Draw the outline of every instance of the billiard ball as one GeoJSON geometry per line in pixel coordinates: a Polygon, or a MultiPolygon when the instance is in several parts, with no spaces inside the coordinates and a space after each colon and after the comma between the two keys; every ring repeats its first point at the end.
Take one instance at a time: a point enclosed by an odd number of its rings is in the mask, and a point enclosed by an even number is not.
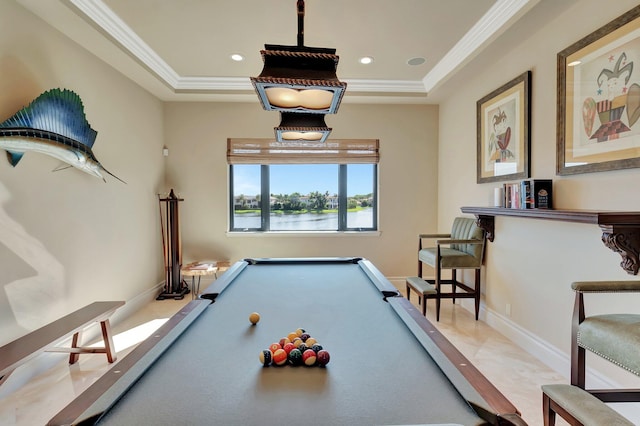
{"type": "Polygon", "coordinates": [[[316,354],[321,350],[324,348],[319,344],[315,343],[311,348],[316,354]]]}
{"type": "Polygon", "coordinates": [[[269,350],[273,353],[275,353],[276,350],[281,349],[282,349],[282,346],[278,343],[274,343],[269,346],[269,350]]]}
{"type": "Polygon", "coordinates": [[[284,351],[288,354],[294,349],[296,349],[295,345],[292,343],[286,343],[283,347],[284,351]]]}
{"type": "Polygon", "coordinates": [[[288,356],[284,349],[277,349],[273,354],[273,361],[276,365],[280,366],[284,365],[287,361],[288,360],[288,356]]]}
{"type": "Polygon", "coordinates": [[[299,337],[301,338],[303,342],[307,342],[305,341],[311,336],[307,333],[302,333],[299,337]]]}
{"type": "Polygon", "coordinates": [[[291,341],[289,339],[285,337],[285,338],[280,339],[279,343],[283,349],[286,343],[291,343],[291,341]]]}
{"type": "Polygon", "coordinates": [[[328,351],[324,350],[320,350],[317,354],[317,364],[320,366],[324,366],[329,363],[330,357],[330,355],[328,351]]]}
{"type": "Polygon", "coordinates": [[[297,336],[296,332],[292,332],[287,335],[287,337],[292,343],[294,340],[294,339],[298,338],[298,334],[297,336]]]}
{"type": "Polygon", "coordinates": [[[317,356],[316,358],[316,354],[312,349],[308,349],[303,352],[302,357],[303,363],[307,366],[313,366],[316,362],[317,356]]]}
{"type": "Polygon", "coordinates": [[[309,337],[309,338],[305,340],[305,344],[309,347],[312,347],[318,341],[315,338],[311,337],[309,337]]]}
{"type": "Polygon", "coordinates": [[[303,353],[308,349],[310,348],[303,342],[296,347],[303,353]]]}
{"type": "Polygon", "coordinates": [[[290,364],[295,365],[300,365],[302,362],[302,354],[298,349],[294,348],[289,352],[288,356],[288,360],[290,364]]]}
{"type": "Polygon", "coordinates": [[[298,328],[296,331],[297,336],[300,337],[304,332],[305,334],[305,330],[301,328],[298,328]]]}
{"type": "Polygon", "coordinates": [[[254,312],[250,314],[249,319],[249,320],[253,326],[254,325],[258,323],[260,319],[260,315],[256,312],[254,312]]]}
{"type": "Polygon", "coordinates": [[[272,360],[272,353],[271,351],[267,349],[262,351],[259,356],[260,362],[265,366],[267,366],[271,364],[272,360]]]}

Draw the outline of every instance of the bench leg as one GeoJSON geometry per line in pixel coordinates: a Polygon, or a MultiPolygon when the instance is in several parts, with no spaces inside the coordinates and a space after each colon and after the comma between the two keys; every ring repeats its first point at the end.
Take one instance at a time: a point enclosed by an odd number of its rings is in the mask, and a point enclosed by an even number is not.
{"type": "Polygon", "coordinates": [[[111,331],[110,323],[108,319],[107,319],[100,322],[102,336],[104,344],[104,348],[88,348],[80,346],[82,331],[78,331],[73,335],[71,343],[71,350],[62,348],[52,348],[48,351],[61,351],[70,352],[69,359],[69,364],[75,364],[78,360],[81,353],[105,353],[110,364],[116,361],[117,357],[111,331]]]}
{"type": "Polygon", "coordinates": [[[109,363],[113,363],[117,358],[114,344],[112,336],[110,324],[109,319],[100,322],[105,348],[106,355],[109,363]]]}
{"type": "MultiPolygon", "coordinates": [[[[73,335],[71,343],[71,347],[74,348],[79,348],[79,345],[81,337],[81,331],[78,331],[73,335]]],[[[76,352],[71,352],[69,356],[69,364],[73,364],[77,362],[79,358],[80,353],[76,352]]]]}

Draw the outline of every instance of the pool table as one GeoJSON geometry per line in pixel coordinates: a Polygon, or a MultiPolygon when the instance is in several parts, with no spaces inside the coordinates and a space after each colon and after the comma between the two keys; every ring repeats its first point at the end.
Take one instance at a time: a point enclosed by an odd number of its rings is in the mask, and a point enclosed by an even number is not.
{"type": "Polygon", "coordinates": [[[53,418],[49,424],[162,425],[390,425],[444,424],[467,425],[525,425],[516,408],[404,298],[369,260],[358,258],[295,258],[291,259],[246,259],[236,263],[201,294],[199,299],[191,302],[53,418]],[[331,360],[325,367],[287,366],[263,366],[259,359],[260,352],[298,328],[303,328],[331,354],[331,360]],[[262,317],[255,326],[249,322],[249,314],[258,311],[262,317]]]}

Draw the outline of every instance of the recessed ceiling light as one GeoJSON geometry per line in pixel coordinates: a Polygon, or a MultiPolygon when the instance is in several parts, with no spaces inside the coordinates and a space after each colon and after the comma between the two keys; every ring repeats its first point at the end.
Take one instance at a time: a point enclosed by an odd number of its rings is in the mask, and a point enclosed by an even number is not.
{"type": "Polygon", "coordinates": [[[422,57],[416,57],[409,59],[407,62],[408,65],[415,66],[421,65],[425,63],[426,61],[426,59],[422,57]]]}
{"type": "Polygon", "coordinates": [[[370,64],[373,62],[373,57],[367,56],[363,57],[362,56],[359,60],[360,63],[365,65],[370,64]]]}
{"type": "Polygon", "coordinates": [[[243,61],[244,59],[244,57],[240,54],[232,54],[231,57],[232,60],[237,61],[243,61]]]}

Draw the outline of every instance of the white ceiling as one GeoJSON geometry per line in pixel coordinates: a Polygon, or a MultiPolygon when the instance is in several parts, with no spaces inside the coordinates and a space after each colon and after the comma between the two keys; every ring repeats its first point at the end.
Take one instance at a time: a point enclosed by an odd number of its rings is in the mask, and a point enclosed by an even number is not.
{"type": "MultiPolygon", "coordinates": [[[[161,99],[168,101],[189,100],[256,101],[249,77],[259,75],[262,68],[260,50],[267,44],[297,45],[297,0],[15,0],[25,7],[161,99]],[[238,52],[246,58],[243,62],[234,62],[229,56],[238,52]]],[[[306,0],[306,12],[304,20],[304,42],[306,46],[335,48],[339,56],[338,77],[349,84],[343,102],[368,102],[429,103],[428,92],[443,82],[541,0],[306,0]],[[366,67],[357,61],[361,56],[373,56],[374,62],[366,67]],[[422,56],[427,62],[417,66],[408,65],[407,60],[422,56]]]]}

